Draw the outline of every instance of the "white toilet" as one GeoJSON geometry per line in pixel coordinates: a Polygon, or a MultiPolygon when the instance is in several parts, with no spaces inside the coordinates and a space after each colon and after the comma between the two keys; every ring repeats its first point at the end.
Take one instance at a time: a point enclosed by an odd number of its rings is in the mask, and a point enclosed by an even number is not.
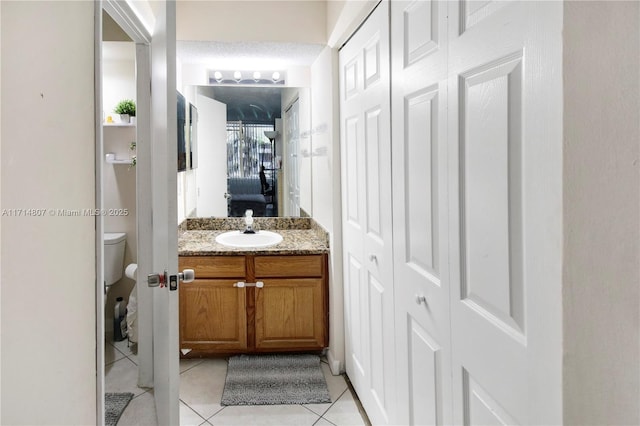
{"type": "Polygon", "coordinates": [[[126,233],[104,233],[104,271],[105,289],[122,279],[124,267],[124,260],[126,237],[126,233]]]}

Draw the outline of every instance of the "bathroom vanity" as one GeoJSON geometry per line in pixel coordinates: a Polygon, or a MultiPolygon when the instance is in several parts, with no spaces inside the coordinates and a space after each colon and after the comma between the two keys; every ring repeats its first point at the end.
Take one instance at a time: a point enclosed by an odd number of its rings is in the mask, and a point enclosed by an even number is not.
{"type": "Polygon", "coordinates": [[[193,357],[219,354],[321,350],[328,346],[328,242],[326,233],[310,219],[272,218],[256,218],[256,228],[277,232],[283,238],[280,243],[266,247],[229,247],[215,242],[216,236],[230,229],[241,229],[242,223],[236,219],[188,219],[179,236],[179,270],[194,269],[196,278],[194,282],[180,285],[180,348],[184,357],[193,357]]]}

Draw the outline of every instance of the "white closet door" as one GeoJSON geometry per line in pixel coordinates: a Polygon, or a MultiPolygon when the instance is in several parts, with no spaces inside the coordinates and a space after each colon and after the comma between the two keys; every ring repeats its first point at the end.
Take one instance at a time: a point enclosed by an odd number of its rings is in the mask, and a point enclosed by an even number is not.
{"type": "Polygon", "coordinates": [[[340,87],[343,225],[344,262],[346,371],[373,424],[388,424],[392,418],[391,410],[395,404],[393,286],[391,202],[389,32],[389,3],[383,1],[339,53],[340,87]]]}
{"type": "Polygon", "coordinates": [[[562,112],[561,69],[562,2],[524,2],[462,1],[449,3],[449,161],[451,269],[451,322],[454,402],[454,424],[558,424],[562,423],[561,402],[561,242],[556,237],[561,235],[562,112]]]}
{"type": "Polygon", "coordinates": [[[393,149],[393,199],[394,259],[398,400],[398,424],[425,425],[452,424],[452,392],[451,388],[448,250],[447,187],[447,4],[435,1],[393,1],[391,10],[393,95],[392,145],[393,149]]]}

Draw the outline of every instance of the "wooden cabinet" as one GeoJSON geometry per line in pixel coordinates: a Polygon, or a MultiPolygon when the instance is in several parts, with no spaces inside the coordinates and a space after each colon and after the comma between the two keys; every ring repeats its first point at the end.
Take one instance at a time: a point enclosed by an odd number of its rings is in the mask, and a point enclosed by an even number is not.
{"type": "Polygon", "coordinates": [[[320,350],[328,345],[328,295],[327,256],[323,254],[314,255],[254,256],[185,256],[179,258],[180,269],[190,268],[195,270],[196,278],[194,282],[180,285],[180,349],[192,349],[191,355],[245,352],[263,352],[320,350]],[[249,283],[247,287],[238,287],[237,282],[249,283]],[[261,281],[262,287],[249,286],[261,281]]]}
{"type": "Polygon", "coordinates": [[[256,280],[264,283],[264,287],[256,290],[255,327],[255,346],[257,350],[264,350],[285,348],[300,349],[316,349],[326,346],[326,319],[328,310],[325,287],[324,270],[325,261],[323,256],[258,256],[254,259],[256,280]]]}
{"type": "Polygon", "coordinates": [[[234,287],[235,282],[243,281],[246,273],[245,256],[221,256],[217,257],[197,256],[197,257],[179,257],[180,270],[187,268],[194,269],[197,278],[194,282],[180,285],[179,317],[180,323],[180,347],[203,351],[218,350],[233,351],[247,349],[246,289],[234,287]]]}

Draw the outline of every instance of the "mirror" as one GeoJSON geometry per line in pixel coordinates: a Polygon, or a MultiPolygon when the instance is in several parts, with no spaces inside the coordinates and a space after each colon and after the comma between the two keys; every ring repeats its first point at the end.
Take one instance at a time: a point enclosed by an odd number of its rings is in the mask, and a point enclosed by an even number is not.
{"type": "Polygon", "coordinates": [[[184,201],[184,213],[186,217],[210,217],[241,216],[248,207],[254,210],[254,216],[308,216],[312,215],[311,196],[311,134],[310,89],[297,87],[209,85],[205,86],[187,86],[184,95],[197,109],[195,129],[197,136],[196,168],[179,174],[179,204],[184,201]],[[271,131],[277,132],[274,139],[271,131]]]}

